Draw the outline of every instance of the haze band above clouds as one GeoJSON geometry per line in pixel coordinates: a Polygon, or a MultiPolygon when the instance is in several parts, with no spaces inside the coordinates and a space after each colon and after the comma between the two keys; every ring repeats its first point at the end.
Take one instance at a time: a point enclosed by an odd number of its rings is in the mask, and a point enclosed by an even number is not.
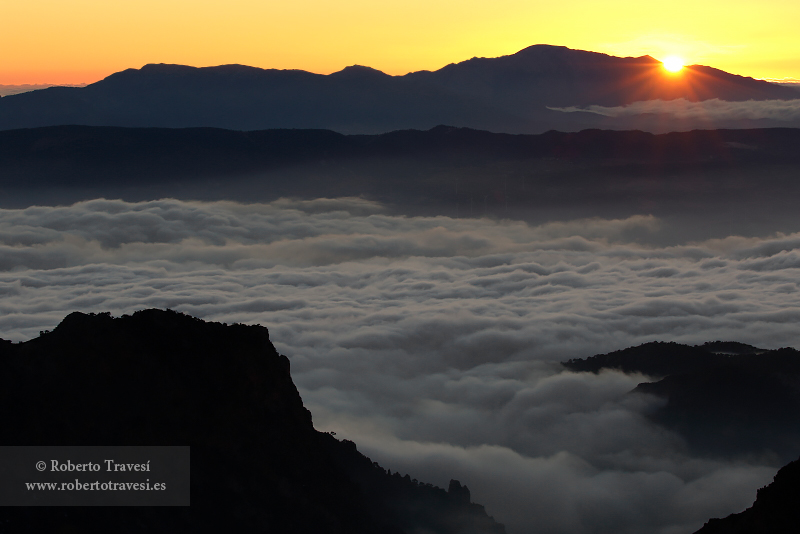
{"type": "Polygon", "coordinates": [[[0,84],[0,97],[23,93],[47,88],[56,86],[57,87],[84,87],[88,84],[61,85],[59,84],[33,84],[11,85],[4,85],[0,84]]]}
{"type": "Polygon", "coordinates": [[[450,476],[468,484],[475,500],[508,526],[509,533],[678,533],[695,531],[706,519],[744,509],[776,470],[767,460],[728,461],[691,458],[679,437],[649,423],[643,414],[659,400],[625,395],[645,377],[611,373],[596,375],[563,372],[553,361],[590,355],[654,340],[690,342],[730,339],[768,348],[800,345],[800,291],[800,234],[748,238],[734,237],[662,248],[640,239],[661,230],[664,223],[646,214],[619,220],[576,220],[530,226],[522,222],[386,215],[379,204],[360,199],[282,200],[267,204],[209,203],[164,200],[136,203],[100,199],[67,206],[0,211],[0,337],[21,340],[53,327],[70,311],[128,313],[147,307],[171,308],[210,320],[264,324],[279,351],[290,356],[293,376],[318,428],[355,440],[366,454],[385,466],[446,487],[450,476]]]}
{"type": "Polygon", "coordinates": [[[575,112],[586,112],[611,117],[621,117],[648,114],[666,114],[678,119],[735,120],[748,120],[769,119],[783,121],[789,121],[800,120],[800,99],[790,100],[773,100],[725,101],[716,99],[694,102],[683,98],[668,101],[660,100],[651,100],[634,102],[625,106],[611,107],[592,105],[585,107],[548,107],[548,109],[570,113],[575,112]]]}

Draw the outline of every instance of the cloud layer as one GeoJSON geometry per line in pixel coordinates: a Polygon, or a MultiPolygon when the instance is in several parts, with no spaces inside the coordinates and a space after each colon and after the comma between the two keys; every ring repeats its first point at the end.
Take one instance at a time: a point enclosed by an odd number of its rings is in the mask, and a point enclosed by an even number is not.
{"type": "Polygon", "coordinates": [[[619,117],[634,116],[646,114],[668,115],[673,118],[682,120],[695,119],[711,121],[726,120],[748,120],[769,119],[788,122],[800,119],[800,99],[790,100],[772,100],[726,101],[718,99],[713,99],[697,102],[693,102],[683,98],[666,101],[660,99],[634,102],[625,106],[607,107],[596,105],[581,107],[547,108],[553,110],[565,112],[584,112],[597,114],[610,117],[619,117]]]}
{"type": "Polygon", "coordinates": [[[744,461],[691,458],[679,437],[649,423],[644,415],[659,401],[625,394],[646,377],[607,372],[597,376],[564,372],[554,361],[591,355],[654,340],[696,343],[718,339],[735,340],[767,348],[800,345],[796,324],[800,316],[800,233],[745,238],[737,236],[667,247],[648,243],[647,235],[663,230],[664,222],[645,214],[620,220],[575,220],[532,226],[520,222],[386,215],[379,204],[359,199],[282,200],[267,204],[207,203],[164,200],[136,203],[100,199],[69,206],[0,211],[0,337],[21,341],[53,327],[70,311],[128,313],[147,307],[171,308],[210,320],[264,324],[279,351],[291,356],[293,376],[319,428],[355,440],[363,451],[385,466],[445,487],[450,476],[468,484],[475,499],[509,527],[509,533],[691,532],[709,518],[744,509],[775,472],[768,459],[744,461]]]}

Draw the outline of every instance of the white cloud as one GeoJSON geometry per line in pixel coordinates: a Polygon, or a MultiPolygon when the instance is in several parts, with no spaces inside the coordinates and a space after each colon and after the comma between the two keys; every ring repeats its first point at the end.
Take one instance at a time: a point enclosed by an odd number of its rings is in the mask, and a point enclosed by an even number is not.
{"type": "Polygon", "coordinates": [[[677,119],[697,119],[710,121],[729,120],[748,120],[769,119],[788,122],[800,119],[800,99],[790,100],[769,100],[727,101],[716,99],[693,102],[683,98],[665,101],[660,99],[634,102],[623,106],[611,107],[592,105],[585,107],[577,107],[573,106],[560,108],[548,107],[548,109],[570,113],[575,112],[593,113],[610,117],[621,117],[648,114],[669,115],[677,119]]]}
{"type": "Polygon", "coordinates": [[[785,77],[781,78],[760,78],[763,80],[772,83],[789,87],[800,89],[800,79],[791,77],[785,77]]]}

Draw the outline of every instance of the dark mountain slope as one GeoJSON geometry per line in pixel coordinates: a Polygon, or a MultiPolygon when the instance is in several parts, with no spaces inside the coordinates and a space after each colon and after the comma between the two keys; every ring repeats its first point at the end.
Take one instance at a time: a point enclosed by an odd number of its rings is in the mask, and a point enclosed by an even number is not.
{"type": "Polygon", "coordinates": [[[247,130],[279,128],[322,128],[347,133],[376,133],[408,128],[426,129],[443,124],[510,132],[538,133],[553,129],[573,131],[591,127],[614,127],[617,122],[601,115],[563,113],[546,108],[595,104],[615,107],[640,100],[685,98],[694,101],[716,98],[727,100],[797,99],[797,92],[792,89],[699,66],[688,67],[681,74],[667,74],[659,62],[648,56],[627,58],[546,45],[535,45],[509,56],[497,58],[477,58],[437,70],[391,76],[367,67],[353,66],[326,76],[298,70],[261,69],[239,65],[197,68],[178,65],[152,64],[119,72],[83,88],[56,87],[0,98],[0,130],[67,124],[140,127],[214,127],[247,130]]]}
{"type": "Polygon", "coordinates": [[[716,341],[697,346],[691,346],[670,342],[653,342],[605,354],[597,355],[584,359],[571,359],[562,364],[570,370],[597,373],[603,369],[617,369],[627,373],[637,372],[648,375],[662,377],[675,374],[684,374],[731,362],[731,354],[746,355],[762,353],[767,351],[741,343],[716,341]]]}
{"type": "Polygon", "coordinates": [[[564,362],[567,368],[577,371],[597,372],[604,368],[643,373],[663,378],[656,382],[639,384],[632,392],[655,395],[665,399],[665,404],[650,414],[652,420],[680,433],[695,452],[710,455],[771,455],[784,462],[796,457],[800,449],[800,352],[789,348],[765,351],[743,344],[716,342],[694,347],[672,343],[651,343],[607,354],[564,362]]]}
{"type": "Polygon", "coordinates": [[[712,519],[701,528],[696,534],[785,534],[797,531],[800,523],[800,459],[790,463],[779,470],[775,476],[774,481],[767,486],[758,490],[756,500],[752,507],[740,513],[731,515],[722,519],[712,519]]]}
{"type": "Polygon", "coordinates": [[[191,508],[80,507],[68,508],[0,508],[0,525],[3,533],[74,532],[175,532],[400,533],[416,530],[444,533],[503,532],[503,528],[486,515],[482,507],[468,501],[460,487],[448,492],[391,474],[356,451],[354,444],[314,430],[311,419],[289,375],[289,360],[274,350],[265,327],[209,323],[170,311],[148,310],[120,318],[72,313],[54,330],[22,344],[0,343],[0,442],[4,445],[189,445],[191,449],[191,508]]]}
{"type": "Polygon", "coordinates": [[[633,391],[656,395],[667,400],[666,405],[652,415],[653,420],[680,433],[694,450],[707,454],[742,455],[772,453],[782,462],[797,456],[800,451],[800,353],[791,348],[746,358],[729,357],[731,361],[690,372],[671,375],[657,382],[639,384],[633,391]]]}

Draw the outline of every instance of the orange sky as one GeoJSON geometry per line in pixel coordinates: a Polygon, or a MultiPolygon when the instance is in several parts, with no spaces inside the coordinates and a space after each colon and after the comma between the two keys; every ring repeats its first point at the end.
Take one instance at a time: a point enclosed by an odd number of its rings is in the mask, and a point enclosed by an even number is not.
{"type": "Polygon", "coordinates": [[[532,44],[552,44],[619,55],[683,56],[687,63],[706,64],[738,74],[764,78],[800,77],[800,3],[796,0],[678,0],[667,2],[573,0],[562,2],[532,0],[381,0],[296,0],[292,2],[257,0],[29,0],[5,3],[0,11],[0,84],[71,83],[92,82],[123,69],[151,63],[174,63],[202,66],[237,63],[266,68],[293,68],[330,74],[350,64],[364,64],[394,75],[424,69],[431,70],[475,56],[492,57],[510,54],[532,44]]]}

